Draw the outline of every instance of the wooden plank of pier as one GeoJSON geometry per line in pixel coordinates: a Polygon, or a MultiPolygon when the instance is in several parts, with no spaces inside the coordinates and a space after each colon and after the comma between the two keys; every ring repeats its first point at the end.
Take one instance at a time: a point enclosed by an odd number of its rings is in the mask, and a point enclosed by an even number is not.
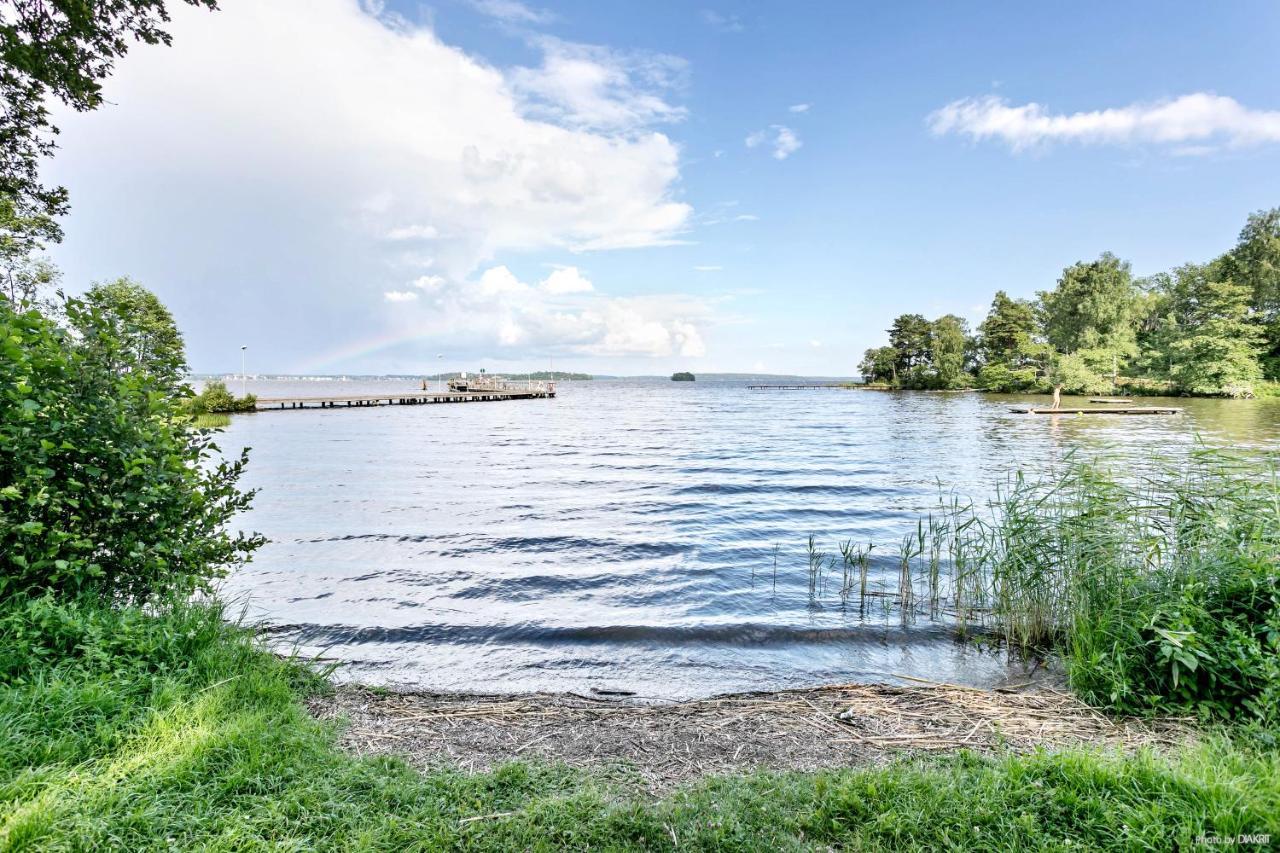
{"type": "Polygon", "coordinates": [[[1063,407],[1059,408],[1022,406],[1010,408],[1012,412],[1026,414],[1101,414],[1124,415],[1169,415],[1181,413],[1182,409],[1175,407],[1149,406],[1145,407],[1063,407]]]}
{"type": "Polygon", "coordinates": [[[555,391],[543,389],[518,389],[512,390],[444,391],[426,391],[416,390],[398,393],[370,395],[267,397],[256,399],[256,411],[271,411],[325,408],[348,408],[393,405],[419,405],[529,399],[549,399],[555,397],[555,391]]]}

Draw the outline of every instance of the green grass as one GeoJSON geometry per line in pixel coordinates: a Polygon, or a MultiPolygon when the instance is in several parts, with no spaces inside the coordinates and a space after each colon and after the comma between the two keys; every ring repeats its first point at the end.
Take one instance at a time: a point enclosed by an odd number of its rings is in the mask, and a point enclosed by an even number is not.
{"type": "Polygon", "coordinates": [[[230,424],[231,420],[230,415],[223,413],[202,413],[194,416],[194,426],[199,429],[207,429],[224,428],[230,424]]]}
{"type": "Polygon", "coordinates": [[[1267,832],[1280,839],[1280,757],[1263,732],[1251,741],[1224,732],[1173,756],[1077,752],[984,758],[967,754],[861,770],[709,779],[656,802],[632,799],[603,778],[552,766],[517,764],[473,777],[449,769],[420,775],[395,759],[356,759],[334,749],[335,726],[311,720],[299,698],[326,685],[302,665],[263,653],[248,632],[225,625],[217,608],[182,608],[161,616],[41,602],[0,612],[0,849],[431,850],[688,849],[791,850],[840,848],[873,850],[1028,849],[1163,850],[1190,846],[1198,836],[1267,832]]]}
{"type": "Polygon", "coordinates": [[[1265,380],[1258,383],[1254,386],[1254,393],[1257,398],[1265,398],[1280,397],[1280,382],[1265,380]]]}

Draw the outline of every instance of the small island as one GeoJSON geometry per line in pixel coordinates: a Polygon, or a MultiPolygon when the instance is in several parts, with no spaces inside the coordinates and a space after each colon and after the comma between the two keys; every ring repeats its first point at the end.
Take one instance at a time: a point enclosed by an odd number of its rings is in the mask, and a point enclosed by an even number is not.
{"type": "Polygon", "coordinates": [[[690,382],[695,381],[695,376],[689,372],[675,372],[671,377],[671,381],[684,382],[690,382]]]}

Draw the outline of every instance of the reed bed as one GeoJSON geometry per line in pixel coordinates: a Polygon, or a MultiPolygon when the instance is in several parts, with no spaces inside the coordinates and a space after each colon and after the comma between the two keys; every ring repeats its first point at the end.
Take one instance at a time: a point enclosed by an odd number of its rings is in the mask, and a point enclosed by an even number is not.
{"type": "MultiPolygon", "coordinates": [[[[951,623],[959,635],[993,637],[1014,654],[1059,654],[1068,662],[1074,685],[1098,702],[1130,709],[1165,706],[1171,694],[1199,707],[1208,702],[1233,712],[1252,703],[1255,716],[1276,716],[1261,705],[1280,705],[1280,549],[1280,487],[1274,459],[1199,448],[1180,461],[1155,460],[1136,468],[1068,457],[1059,469],[1034,480],[1018,472],[1002,483],[990,501],[980,504],[949,493],[941,495],[938,508],[901,539],[891,564],[879,563],[880,577],[897,584],[894,591],[867,588],[871,548],[843,543],[840,605],[865,615],[875,599],[883,616],[910,625],[921,619],[951,623]],[[1209,699],[1225,690],[1231,699],[1209,699]]],[[[814,555],[823,555],[810,537],[810,599],[824,593],[814,555]]]]}
{"type": "Polygon", "coordinates": [[[223,413],[201,413],[193,415],[193,425],[198,429],[220,429],[229,426],[231,421],[230,415],[223,413]]]}

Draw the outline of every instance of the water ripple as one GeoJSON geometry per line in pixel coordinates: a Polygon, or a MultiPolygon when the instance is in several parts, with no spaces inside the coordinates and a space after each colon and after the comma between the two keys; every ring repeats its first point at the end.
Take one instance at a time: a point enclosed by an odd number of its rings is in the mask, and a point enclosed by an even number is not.
{"type": "MultiPolygon", "coordinates": [[[[1210,442],[1274,446],[1280,433],[1280,401],[1177,401],[1188,413],[1176,418],[1031,418],[1008,414],[1010,400],[973,394],[948,395],[830,391],[796,393],[747,391],[743,383],[597,382],[563,384],[559,399],[486,406],[393,407],[236,418],[220,444],[253,447],[247,485],[261,488],[245,524],[273,540],[227,582],[228,594],[246,600],[283,646],[294,643],[346,660],[348,677],[437,689],[560,690],[619,684],[654,695],[691,695],[903,674],[961,683],[990,684],[1009,674],[1005,656],[954,644],[937,626],[891,627],[885,613],[849,611],[832,598],[839,585],[838,543],[876,541],[868,581],[872,591],[895,588],[898,543],[937,502],[940,485],[981,500],[1009,470],[1042,471],[1072,448],[1134,455],[1189,446],[1198,431],[1210,442]],[[825,602],[810,601],[808,537],[823,554],[825,602]]],[[[342,393],[378,393],[406,382],[341,382],[342,393]]],[[[250,388],[264,397],[297,392],[286,381],[250,388]]],[[[296,383],[310,395],[325,394],[324,382],[296,383]]]]}

